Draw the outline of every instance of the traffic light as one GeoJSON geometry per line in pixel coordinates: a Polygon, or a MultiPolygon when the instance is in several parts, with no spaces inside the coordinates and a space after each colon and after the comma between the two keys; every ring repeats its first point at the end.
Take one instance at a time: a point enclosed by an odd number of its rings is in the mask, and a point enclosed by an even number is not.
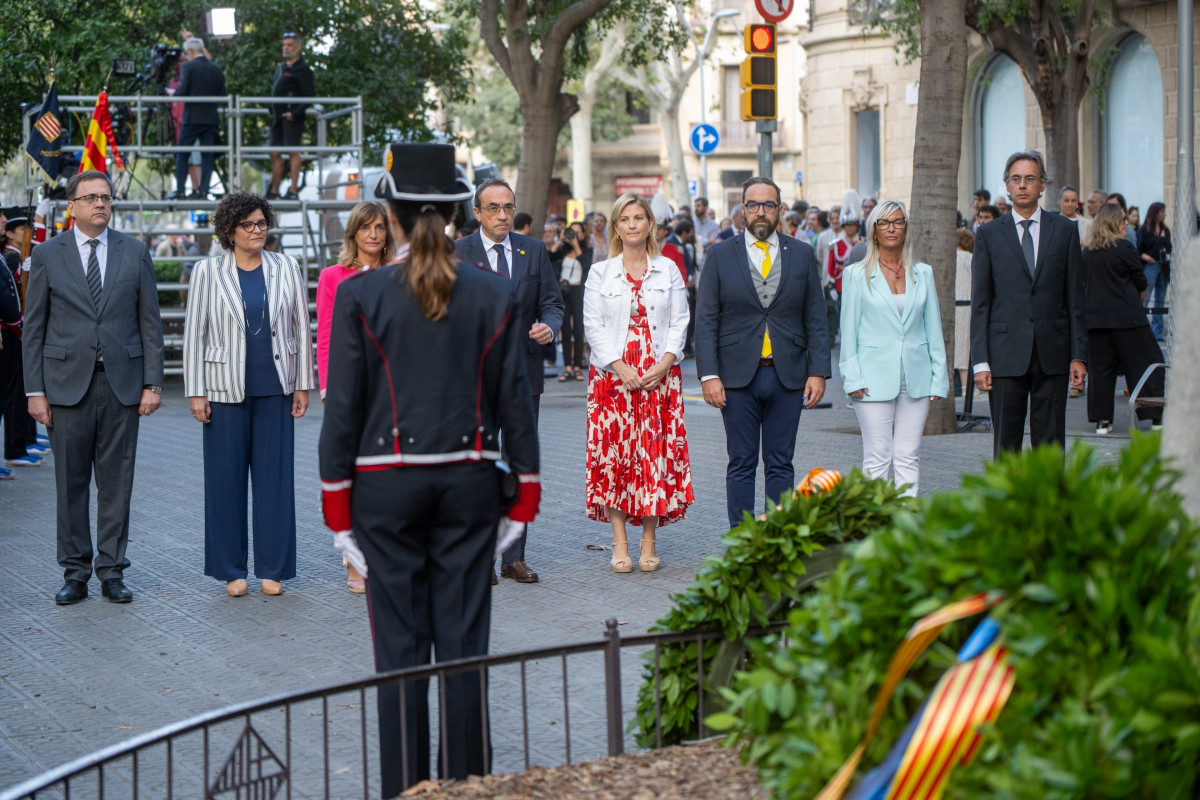
{"type": "Polygon", "coordinates": [[[768,120],[777,118],[776,25],[769,23],[755,23],[744,26],[744,49],[747,55],[740,68],[740,116],[743,121],[768,120]]]}

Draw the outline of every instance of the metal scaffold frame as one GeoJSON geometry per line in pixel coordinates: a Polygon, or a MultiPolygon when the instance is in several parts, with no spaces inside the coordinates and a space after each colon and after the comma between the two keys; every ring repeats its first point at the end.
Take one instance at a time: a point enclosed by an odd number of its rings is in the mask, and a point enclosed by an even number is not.
{"type": "MultiPolygon", "coordinates": [[[[280,236],[280,247],[294,256],[303,269],[310,292],[316,288],[314,269],[319,269],[341,242],[326,241],[324,223],[313,224],[312,211],[321,219],[326,213],[350,210],[358,199],[336,199],[339,187],[360,186],[359,191],[343,194],[360,197],[364,162],[363,107],[361,96],[345,97],[180,96],[138,95],[109,95],[109,106],[127,106],[133,133],[129,142],[117,146],[123,157],[174,158],[177,153],[210,152],[225,160],[226,171],[220,176],[227,190],[245,185],[249,162],[266,159],[271,154],[300,152],[316,171],[319,200],[274,200],[270,203],[278,216],[300,215],[298,224],[278,225],[269,232],[280,236]],[[211,146],[150,143],[149,128],[168,108],[166,104],[179,102],[217,104],[225,117],[225,143],[211,146]],[[243,120],[270,115],[270,105],[281,104],[307,104],[306,117],[316,119],[316,144],[265,146],[247,144],[243,120]],[[354,155],[359,179],[328,182],[326,156],[354,155]],[[349,117],[349,143],[328,145],[330,122],[349,117]],[[300,236],[298,247],[284,238],[300,236]]],[[[212,212],[218,204],[216,200],[180,200],[115,199],[111,226],[150,244],[150,237],[182,233],[212,233],[210,228],[185,229],[147,223],[149,215],[174,212],[212,212]]],[[[91,114],[97,100],[97,95],[61,95],[59,99],[63,113],[91,114]]],[[[181,325],[185,312],[182,308],[164,308],[161,312],[169,349],[177,345],[181,335],[170,330],[181,325]]],[[[27,160],[23,176],[27,204],[33,205],[43,185],[27,160]]],[[[28,141],[32,125],[40,111],[40,104],[27,109],[23,117],[23,140],[28,141]]],[[[56,217],[66,210],[66,200],[51,200],[47,228],[54,229],[56,217]]],[[[160,292],[186,291],[186,284],[176,281],[158,282],[160,292]]],[[[155,257],[156,262],[195,261],[207,256],[155,257]]],[[[118,199],[128,194],[130,183],[115,177],[118,199]]],[[[166,373],[181,374],[181,361],[168,359],[166,373]]],[[[63,145],[63,153],[82,153],[83,145],[63,145]]]]}

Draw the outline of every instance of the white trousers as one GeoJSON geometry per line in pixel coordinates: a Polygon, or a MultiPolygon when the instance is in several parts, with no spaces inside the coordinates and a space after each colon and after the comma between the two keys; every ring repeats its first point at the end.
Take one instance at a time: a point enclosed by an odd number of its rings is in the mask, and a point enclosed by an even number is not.
{"type": "Polygon", "coordinates": [[[916,497],[919,485],[919,463],[923,430],[930,406],[930,397],[913,398],[908,395],[903,380],[899,395],[891,401],[854,401],[853,406],[859,421],[863,440],[863,470],[873,478],[886,478],[891,468],[896,486],[911,484],[903,495],[916,497]]]}

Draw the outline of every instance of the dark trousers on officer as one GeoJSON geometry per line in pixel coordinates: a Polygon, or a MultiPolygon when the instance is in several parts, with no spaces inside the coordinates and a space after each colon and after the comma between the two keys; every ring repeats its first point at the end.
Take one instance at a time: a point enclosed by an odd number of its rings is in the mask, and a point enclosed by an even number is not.
{"type": "Polygon", "coordinates": [[[99,363],[84,397],[74,406],[51,405],[52,425],[48,430],[53,453],[57,498],[57,556],[65,578],[87,582],[93,571],[93,551],[90,528],[89,489],[94,473],[97,490],[97,509],[95,573],[100,580],[121,579],[130,562],[125,556],[128,541],[130,506],[139,427],[138,405],[125,406],[113,392],[99,363]]]}
{"type": "MultiPolygon", "coordinates": [[[[182,126],[178,142],[179,146],[195,146],[198,141],[201,146],[215,146],[218,142],[218,129],[216,125],[191,123],[182,126]]],[[[200,153],[201,159],[201,177],[199,186],[194,186],[194,190],[204,194],[208,193],[215,160],[215,152],[205,151],[200,153]]],[[[191,154],[190,150],[176,153],[175,175],[177,193],[183,195],[191,154]]]]}
{"type": "Polygon", "coordinates": [[[749,385],[736,389],[726,388],[726,406],[721,410],[726,432],[728,462],[726,483],[728,516],[731,528],[741,523],[744,510],[753,512],[760,441],[765,475],[765,492],[768,499],[776,501],[785,493],[794,489],[795,483],[793,461],[798,424],[804,403],[804,389],[790,390],[780,383],[775,366],[759,366],[749,385]]]}
{"type": "Polygon", "coordinates": [[[1044,444],[1056,444],[1065,448],[1066,435],[1065,428],[1069,381],[1069,373],[1048,374],[1043,370],[1035,343],[1029,366],[1024,375],[998,378],[993,374],[990,398],[994,438],[994,458],[1005,450],[1018,452],[1022,449],[1026,416],[1028,411],[1031,444],[1035,447],[1044,444]]]}
{"type": "Polygon", "coordinates": [[[246,398],[240,403],[211,403],[210,423],[204,425],[203,438],[205,488],[205,574],[226,582],[248,577],[248,477],[254,492],[254,573],[257,578],[280,581],[296,577],[296,527],[294,489],[294,420],[291,414],[291,395],[278,394],[246,398]]]}
{"type": "Polygon", "coordinates": [[[0,412],[4,419],[4,447],[3,458],[12,460],[27,455],[26,447],[36,443],[36,423],[28,411],[28,404],[24,387],[21,339],[12,329],[0,329],[3,346],[0,350],[0,412]]]}
{"type": "MultiPolygon", "coordinates": [[[[353,489],[352,514],[355,536],[368,564],[367,593],[378,673],[429,664],[432,648],[438,662],[487,654],[489,638],[491,599],[490,572],[501,511],[499,470],[489,462],[357,472],[353,489]]],[[[430,777],[428,680],[411,681],[379,687],[378,707],[383,798],[395,797],[404,789],[430,777]]],[[[485,675],[471,671],[444,679],[438,776],[458,779],[491,771],[491,749],[484,688],[485,675]]]]}

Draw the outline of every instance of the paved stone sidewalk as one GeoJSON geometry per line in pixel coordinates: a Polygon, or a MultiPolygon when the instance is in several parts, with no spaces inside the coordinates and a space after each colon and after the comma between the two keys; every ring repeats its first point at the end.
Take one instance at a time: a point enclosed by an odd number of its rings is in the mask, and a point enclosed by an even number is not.
{"type": "MultiPolygon", "coordinates": [[[[52,603],[62,577],[55,560],[55,496],[52,466],[20,471],[16,480],[0,484],[0,701],[0,790],[84,754],[194,714],[277,693],[365,676],[374,670],[364,599],[346,592],[343,569],[320,519],[316,447],[321,421],[320,403],[297,426],[298,575],[278,598],[266,598],[251,579],[251,596],[230,600],[220,583],[203,575],[203,488],[200,432],[176,383],[166,389],[162,411],[142,423],[126,577],[136,599],[125,607],[104,603],[94,580],[88,601],[69,608],[52,603]]],[[[528,558],[543,580],[534,586],[502,581],[494,593],[492,653],[601,638],[603,620],[612,615],[623,621],[622,632],[644,632],[669,608],[671,594],[685,587],[706,556],[719,554],[724,531],[724,435],[719,413],[697,401],[688,403],[686,416],[696,500],[685,521],[660,531],[658,548],[664,565],[654,574],[613,575],[608,566],[609,553],[585,549],[586,545],[610,543],[610,527],[586,520],[582,513],[585,429],[584,383],[550,381],[541,412],[543,512],[531,530],[528,558]]],[[[828,392],[834,407],[804,413],[795,457],[798,475],[817,465],[848,471],[862,459],[856,419],[835,381],[828,392]]],[[[562,663],[555,659],[527,667],[531,757],[535,763],[554,764],[565,760],[562,663]]],[[[572,760],[605,752],[602,664],[600,655],[571,657],[568,667],[572,760]]],[[[926,438],[922,462],[922,493],[957,488],[962,474],[979,470],[991,451],[990,433],[926,438]]],[[[523,767],[519,669],[494,670],[489,683],[497,771],[523,767]]],[[[359,702],[356,695],[339,703],[337,750],[350,766],[361,764],[359,702]]],[[[623,658],[625,708],[633,708],[640,663],[627,651],[623,658]]],[[[1071,402],[1070,431],[1087,435],[1081,400],[1071,402]]],[[[1107,452],[1117,452],[1125,437],[1088,437],[1107,452]]],[[[310,742],[293,755],[314,753],[310,742]]],[[[319,772],[320,761],[305,763],[319,772]]]]}

